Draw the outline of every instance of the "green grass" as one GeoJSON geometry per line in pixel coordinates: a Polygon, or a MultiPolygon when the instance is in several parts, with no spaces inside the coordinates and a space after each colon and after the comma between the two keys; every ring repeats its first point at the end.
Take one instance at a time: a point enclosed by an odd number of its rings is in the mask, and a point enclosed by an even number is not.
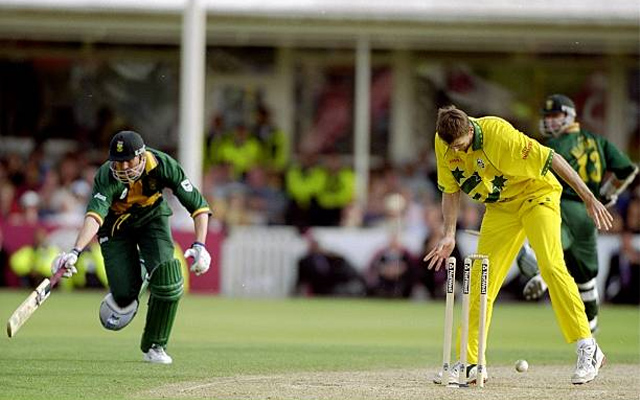
{"type": "MultiPolygon", "coordinates": [[[[0,399],[120,399],[167,382],[194,381],[241,374],[266,374],[283,372],[357,370],[397,368],[435,368],[441,360],[443,304],[439,302],[373,301],[351,300],[236,300],[202,296],[188,296],[183,299],[169,349],[175,361],[171,366],[148,365],[142,362],[138,346],[144,320],[145,306],[130,326],[117,333],[104,330],[98,321],[97,310],[103,294],[95,292],[67,293],[56,292],[13,339],[0,338],[0,399]]],[[[575,363],[574,346],[564,343],[549,304],[499,303],[495,310],[489,345],[489,364],[512,364],[517,358],[525,358],[532,364],[575,363]]],[[[638,308],[605,306],[601,313],[601,332],[597,338],[612,363],[638,363],[640,359],[640,316],[638,308]]],[[[0,291],[0,316],[4,322],[28,293],[23,291],[0,291]]]]}

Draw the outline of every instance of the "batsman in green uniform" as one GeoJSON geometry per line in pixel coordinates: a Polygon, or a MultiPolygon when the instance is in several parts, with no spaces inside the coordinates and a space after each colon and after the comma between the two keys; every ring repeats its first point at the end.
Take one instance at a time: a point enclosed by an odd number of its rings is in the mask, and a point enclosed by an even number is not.
{"type": "MultiPolygon", "coordinates": [[[[595,196],[601,195],[608,207],[616,203],[617,197],[634,179],[638,171],[638,167],[632,163],[628,157],[604,138],[581,128],[576,119],[576,109],[572,100],[565,95],[555,94],[548,97],[545,101],[540,122],[540,131],[547,139],[545,144],[564,157],[576,171],[595,196]],[[603,181],[606,173],[613,174],[606,185],[603,181]]],[[[561,200],[562,226],[562,241],[567,267],[578,286],[592,332],[597,331],[599,298],[596,282],[598,270],[597,239],[597,230],[592,220],[587,214],[584,203],[571,187],[562,181],[563,189],[561,200]]],[[[522,271],[524,266],[533,266],[526,275],[533,276],[525,286],[524,294],[527,299],[537,299],[546,291],[546,285],[539,273],[533,254],[524,250],[519,258],[519,265],[522,271]]]]}
{"type": "Polygon", "coordinates": [[[195,241],[185,253],[185,258],[193,260],[191,269],[197,276],[209,270],[211,258],[205,247],[206,233],[211,212],[204,198],[187,177],[177,161],[166,154],[146,147],[139,134],[132,131],[121,131],[112,138],[109,150],[109,159],[96,172],[93,190],[84,221],[72,250],[57,257],[52,266],[53,273],[60,268],[66,268],[65,276],[69,277],[74,273],[78,256],[97,233],[105,264],[110,291],[101,303],[99,314],[100,321],[107,330],[119,330],[129,324],[137,312],[141,288],[146,278],[150,293],[146,322],[141,341],[141,348],[146,362],[170,364],[172,359],[165,351],[177,311],[179,300],[183,293],[183,280],[180,263],[174,256],[174,246],[170,231],[169,218],[172,212],[161,194],[164,188],[170,189],[194,219],[195,241]]]}

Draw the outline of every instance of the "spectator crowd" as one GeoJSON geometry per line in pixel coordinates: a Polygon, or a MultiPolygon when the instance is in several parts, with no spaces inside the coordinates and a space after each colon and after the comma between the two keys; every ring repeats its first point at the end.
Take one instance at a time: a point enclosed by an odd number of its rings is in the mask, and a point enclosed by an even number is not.
{"type": "MultiPolygon", "coordinates": [[[[367,205],[362,207],[355,201],[355,175],[351,158],[337,152],[314,152],[303,149],[292,151],[288,136],[273,124],[268,109],[259,108],[252,124],[226,125],[221,116],[215,116],[205,137],[205,161],[202,191],[214,210],[215,217],[224,230],[246,225],[293,225],[303,232],[314,226],[355,227],[385,227],[425,236],[424,250],[436,243],[441,232],[440,198],[432,153],[426,148],[415,161],[397,165],[382,161],[370,170],[367,205]]],[[[25,252],[21,262],[2,247],[3,235],[11,234],[12,226],[53,226],[77,229],[81,225],[91,190],[94,174],[107,152],[106,147],[84,151],[79,146],[56,157],[46,153],[46,139],[33,145],[29,153],[0,151],[0,285],[9,270],[22,277],[32,276],[35,271],[25,271],[25,252]]],[[[338,254],[328,254],[311,238],[310,251],[299,264],[299,280],[295,289],[298,294],[366,295],[388,297],[408,297],[416,285],[423,286],[430,297],[441,297],[444,275],[425,270],[419,261],[424,254],[411,254],[396,237],[386,247],[371,255],[371,263],[362,277],[338,254]],[[334,282],[330,271],[336,271],[334,282]]],[[[608,296],[617,301],[639,300],[626,292],[638,274],[638,251],[628,239],[616,257],[614,275],[608,279],[608,296]]],[[[615,222],[613,233],[626,237],[640,233],[640,186],[637,181],[621,196],[613,211],[615,222]]],[[[483,208],[470,202],[463,202],[458,223],[460,229],[478,230],[483,208]]],[[[65,243],[45,243],[39,230],[30,247],[32,251],[48,254],[47,246],[65,243]]],[[[22,279],[24,285],[32,284],[27,277],[22,279]]]]}

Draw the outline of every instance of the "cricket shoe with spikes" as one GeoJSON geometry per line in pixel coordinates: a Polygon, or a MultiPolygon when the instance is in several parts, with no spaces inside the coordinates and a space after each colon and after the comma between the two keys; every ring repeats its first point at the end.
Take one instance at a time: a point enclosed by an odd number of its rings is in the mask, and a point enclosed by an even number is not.
{"type": "Polygon", "coordinates": [[[590,339],[589,341],[578,346],[577,351],[578,357],[575,370],[571,378],[571,382],[574,384],[584,384],[594,380],[598,374],[600,367],[606,363],[606,357],[594,339],[590,339]]]}
{"type": "MultiPolygon", "coordinates": [[[[457,385],[459,382],[459,375],[462,368],[462,364],[458,361],[454,363],[449,372],[448,381],[448,385],[457,385]]],[[[477,364],[471,364],[467,365],[466,372],[466,383],[469,385],[475,385],[477,382],[477,364]]],[[[433,382],[437,384],[441,384],[443,378],[442,371],[439,371],[434,378],[433,382]]],[[[488,375],[486,367],[482,373],[484,379],[484,383],[488,381],[488,375]]]]}
{"type": "Polygon", "coordinates": [[[547,290],[547,285],[539,273],[530,279],[525,285],[523,289],[523,295],[526,300],[537,300],[542,297],[547,290]]]}
{"type": "Polygon", "coordinates": [[[144,355],[143,360],[147,362],[161,364],[172,364],[172,359],[165,351],[163,347],[154,344],[144,355]]]}

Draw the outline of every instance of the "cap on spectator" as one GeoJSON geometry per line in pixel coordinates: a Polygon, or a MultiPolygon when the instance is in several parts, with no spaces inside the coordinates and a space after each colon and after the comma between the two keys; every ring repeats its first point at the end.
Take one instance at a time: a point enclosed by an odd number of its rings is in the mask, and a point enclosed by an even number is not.
{"type": "Polygon", "coordinates": [[[20,203],[23,208],[35,207],[39,206],[40,198],[37,192],[30,190],[24,193],[20,198],[20,203]]]}

